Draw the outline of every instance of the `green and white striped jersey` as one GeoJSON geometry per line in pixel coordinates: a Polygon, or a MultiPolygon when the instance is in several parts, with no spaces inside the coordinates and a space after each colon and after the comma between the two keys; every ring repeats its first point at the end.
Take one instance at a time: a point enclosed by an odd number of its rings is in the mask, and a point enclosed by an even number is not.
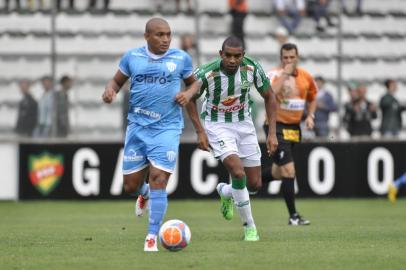
{"type": "Polygon", "coordinates": [[[268,90],[270,83],[260,64],[256,61],[248,57],[244,57],[242,62],[237,72],[232,75],[228,75],[222,72],[220,68],[221,59],[217,59],[196,69],[194,73],[197,79],[201,81],[202,85],[199,93],[199,97],[205,92],[204,100],[201,113],[201,118],[207,120],[215,122],[236,122],[251,118],[251,107],[252,101],[250,97],[250,88],[253,84],[260,94],[268,90]]]}

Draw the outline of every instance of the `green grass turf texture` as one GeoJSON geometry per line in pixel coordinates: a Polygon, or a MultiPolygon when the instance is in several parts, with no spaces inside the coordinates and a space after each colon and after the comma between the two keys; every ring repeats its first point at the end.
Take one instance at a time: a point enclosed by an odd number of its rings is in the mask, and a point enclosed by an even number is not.
{"type": "Polygon", "coordinates": [[[298,209],[313,223],[309,226],[295,227],[287,226],[287,212],[282,199],[254,199],[252,203],[254,215],[261,238],[259,242],[243,242],[240,219],[236,210],[233,221],[225,221],[219,213],[219,200],[170,200],[165,220],[177,218],[183,220],[189,225],[192,232],[192,243],[184,250],[177,252],[169,252],[160,247],[159,253],[144,253],[143,248],[148,218],[135,218],[133,213],[134,201],[108,201],[96,202],[54,201],[0,202],[0,269],[111,269],[115,270],[124,269],[211,269],[255,270],[261,269],[406,269],[406,200],[401,200],[393,205],[383,199],[313,199],[297,200],[298,209]]]}

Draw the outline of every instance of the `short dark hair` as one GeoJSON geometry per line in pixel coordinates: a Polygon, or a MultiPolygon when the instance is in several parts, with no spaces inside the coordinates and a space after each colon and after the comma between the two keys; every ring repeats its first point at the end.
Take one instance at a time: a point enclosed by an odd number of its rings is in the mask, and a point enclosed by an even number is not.
{"type": "Polygon", "coordinates": [[[234,48],[239,48],[241,47],[244,51],[244,45],[241,39],[235,36],[231,36],[227,38],[226,38],[223,43],[222,46],[222,50],[224,50],[226,46],[234,48]]]}
{"type": "Polygon", "coordinates": [[[386,79],[384,82],[385,87],[388,89],[389,89],[391,83],[395,81],[392,79],[386,79]]]}
{"type": "Polygon", "coordinates": [[[69,75],[65,75],[61,77],[60,82],[62,84],[66,83],[68,81],[72,80],[71,77],[67,76],[69,75]]]}
{"type": "Polygon", "coordinates": [[[286,43],[282,45],[280,49],[280,57],[282,57],[282,54],[283,50],[290,51],[290,50],[294,50],[296,51],[296,55],[300,54],[299,53],[297,46],[298,45],[296,45],[292,43],[286,43]]]}

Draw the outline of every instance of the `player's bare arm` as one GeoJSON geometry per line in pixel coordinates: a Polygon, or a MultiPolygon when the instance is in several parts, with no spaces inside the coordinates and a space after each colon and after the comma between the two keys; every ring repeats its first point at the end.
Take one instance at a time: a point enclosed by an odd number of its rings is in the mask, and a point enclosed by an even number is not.
{"type": "Polygon", "coordinates": [[[179,105],[184,106],[197,94],[200,88],[200,84],[194,84],[195,80],[196,81],[194,76],[193,75],[184,80],[185,84],[189,87],[187,88],[183,91],[178,93],[175,97],[176,102],[180,103],[179,104],[179,105]]]}
{"type": "Polygon", "coordinates": [[[276,100],[275,95],[271,86],[270,86],[266,92],[262,93],[262,97],[264,98],[267,117],[269,120],[269,126],[268,135],[266,141],[267,148],[269,156],[270,155],[272,155],[276,150],[278,146],[278,142],[276,134],[276,116],[277,104],[276,100]]]}
{"type": "Polygon", "coordinates": [[[111,103],[114,99],[116,95],[127,80],[129,78],[125,75],[119,70],[118,70],[114,76],[107,84],[104,92],[102,96],[103,101],[106,103],[111,103]]]}
{"type": "Polygon", "coordinates": [[[307,116],[305,120],[306,127],[310,129],[313,129],[314,127],[314,119],[315,115],[314,114],[317,104],[316,100],[312,100],[314,101],[309,102],[307,106],[307,116]]]}
{"type": "MultiPolygon", "coordinates": [[[[209,144],[207,135],[200,121],[199,115],[198,114],[196,102],[197,96],[195,95],[185,107],[194,127],[198,137],[198,148],[207,151],[209,151],[209,144]]],[[[195,81],[190,87],[190,88],[195,87],[199,90],[201,86],[201,82],[199,81],[195,81]]]]}

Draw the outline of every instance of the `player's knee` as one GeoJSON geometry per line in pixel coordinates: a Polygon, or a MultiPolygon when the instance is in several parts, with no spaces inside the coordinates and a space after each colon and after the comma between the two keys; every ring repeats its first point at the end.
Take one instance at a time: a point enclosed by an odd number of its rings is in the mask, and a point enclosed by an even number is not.
{"type": "Polygon", "coordinates": [[[125,181],[124,186],[124,192],[128,194],[131,194],[137,191],[137,186],[127,182],[127,184],[125,181]]]}
{"type": "Polygon", "coordinates": [[[124,182],[123,186],[124,188],[124,192],[128,194],[133,194],[133,193],[137,192],[140,187],[139,183],[138,182],[133,180],[130,176],[124,176],[124,182]]]}
{"type": "Polygon", "coordinates": [[[257,181],[253,183],[247,183],[247,187],[249,192],[254,193],[258,192],[262,187],[262,181],[257,181]]]}
{"type": "Polygon", "coordinates": [[[242,179],[245,177],[245,171],[242,169],[235,169],[231,172],[230,173],[233,178],[242,179]]]}

